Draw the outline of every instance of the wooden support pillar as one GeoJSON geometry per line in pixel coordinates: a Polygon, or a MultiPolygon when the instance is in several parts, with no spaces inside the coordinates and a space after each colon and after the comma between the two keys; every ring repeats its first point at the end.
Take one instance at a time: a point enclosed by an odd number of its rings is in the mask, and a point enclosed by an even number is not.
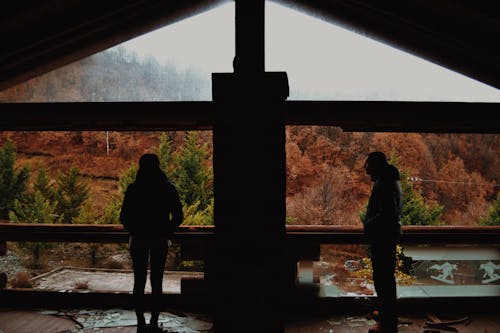
{"type": "Polygon", "coordinates": [[[283,104],[289,94],[286,73],[264,73],[264,1],[236,0],[236,54],[234,62],[234,73],[213,73],[213,97],[218,112],[214,126],[214,173],[216,242],[214,251],[206,267],[206,278],[211,287],[214,306],[216,332],[283,332],[282,309],[290,279],[285,248],[285,136],[283,104]]]}
{"type": "Polygon", "coordinates": [[[268,73],[252,76],[232,74],[214,74],[214,96],[218,112],[217,120],[214,127],[214,171],[216,248],[206,272],[207,279],[215,293],[212,298],[216,301],[215,327],[217,332],[283,332],[283,324],[281,311],[288,287],[294,282],[285,249],[285,185],[286,175],[284,118],[282,105],[288,91],[285,73],[268,73]]]}
{"type": "Polygon", "coordinates": [[[235,7],[235,47],[236,55],[234,63],[234,69],[235,73],[247,72],[254,73],[263,73],[265,70],[265,24],[264,20],[265,16],[265,0],[236,0],[235,7]]]}

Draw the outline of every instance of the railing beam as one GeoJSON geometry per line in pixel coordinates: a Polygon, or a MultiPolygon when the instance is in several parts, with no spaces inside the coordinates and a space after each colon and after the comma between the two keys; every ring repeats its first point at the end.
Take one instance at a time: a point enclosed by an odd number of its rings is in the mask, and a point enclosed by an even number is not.
{"type": "MultiPolygon", "coordinates": [[[[128,234],[121,225],[78,225],[72,224],[68,225],[54,224],[15,224],[0,220],[0,240],[7,241],[75,242],[128,243],[128,234]]],[[[461,226],[403,226],[402,244],[447,244],[451,243],[460,244],[498,244],[500,237],[500,226],[477,227],[461,226]]],[[[348,226],[328,226],[286,225],[286,240],[296,245],[343,244],[362,244],[366,243],[363,233],[362,227],[348,226]]],[[[210,226],[206,227],[190,227],[182,227],[172,235],[172,241],[185,244],[193,247],[215,241],[216,228],[210,226]]]]}
{"type": "MultiPolygon", "coordinates": [[[[274,101],[272,108],[283,112],[285,125],[312,125],[341,127],[345,131],[380,132],[473,133],[500,133],[500,124],[497,120],[498,103],[421,102],[348,101],[288,101],[278,103],[274,101]]],[[[0,103],[0,130],[9,131],[34,131],[55,130],[62,131],[85,130],[93,131],[100,130],[132,131],[173,130],[212,130],[217,114],[215,103],[208,102],[118,102],[66,103],[0,103]]],[[[242,128],[248,119],[236,117],[233,125],[242,128]]],[[[256,122],[265,122],[265,116],[257,114],[253,116],[256,122]]],[[[249,85],[248,89],[262,89],[262,84],[249,85]]],[[[244,100],[239,106],[244,107],[248,101],[244,100]]]]}

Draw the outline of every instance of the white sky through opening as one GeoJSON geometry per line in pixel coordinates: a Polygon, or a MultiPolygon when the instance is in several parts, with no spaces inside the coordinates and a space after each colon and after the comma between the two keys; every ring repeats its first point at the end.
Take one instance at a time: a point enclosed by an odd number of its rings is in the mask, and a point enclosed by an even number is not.
{"type": "MultiPolygon", "coordinates": [[[[321,20],[271,2],[266,2],[266,71],[286,71],[289,77],[291,93],[290,99],[347,100],[378,100],[500,102],[500,90],[384,44],[321,20]]],[[[232,62],[234,55],[234,4],[230,3],[134,39],[123,44],[126,48],[135,52],[141,57],[154,56],[161,63],[167,62],[175,64],[179,69],[194,68],[206,74],[213,72],[232,72],[232,62]]]]}

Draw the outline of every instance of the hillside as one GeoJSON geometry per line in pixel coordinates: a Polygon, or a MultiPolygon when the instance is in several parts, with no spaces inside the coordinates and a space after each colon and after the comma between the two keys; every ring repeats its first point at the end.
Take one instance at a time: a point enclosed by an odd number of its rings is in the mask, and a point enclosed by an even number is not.
{"type": "MultiPolygon", "coordinates": [[[[367,152],[379,149],[388,153],[394,152],[399,158],[399,167],[415,180],[414,185],[428,202],[436,202],[444,206],[443,221],[447,224],[476,224],[487,212],[498,191],[498,153],[499,141],[496,135],[449,135],[382,133],[345,133],[336,127],[287,127],[287,202],[288,216],[294,217],[299,224],[336,224],[355,225],[359,223],[358,213],[363,207],[368,197],[371,185],[362,167],[367,152]]],[[[109,156],[106,151],[106,132],[2,132],[0,136],[0,145],[8,138],[15,142],[17,149],[17,166],[30,166],[33,179],[37,169],[43,166],[47,168],[51,176],[55,177],[60,171],[67,172],[72,165],[76,165],[90,186],[91,197],[97,210],[101,210],[118,190],[118,180],[121,174],[145,152],[154,152],[159,143],[160,133],[142,132],[109,132],[109,156]]],[[[184,138],[185,132],[170,132],[175,153],[184,138]]],[[[201,135],[203,142],[207,142],[211,153],[211,132],[207,131],[201,135]]]]}
{"type": "MultiPolygon", "coordinates": [[[[343,132],[340,128],[317,126],[290,126],[286,128],[287,178],[287,214],[290,223],[305,224],[334,224],[359,225],[359,213],[366,203],[371,185],[362,167],[367,153],[378,149],[398,158],[398,165],[426,204],[443,206],[441,224],[475,225],[487,214],[498,192],[500,179],[499,157],[500,139],[499,135],[473,134],[368,133],[343,132]]],[[[85,59],[1,92],[0,102],[115,101],[172,100],[210,100],[209,76],[194,70],[179,71],[172,65],[159,63],[153,58],[143,59],[119,47],[85,59]]],[[[153,151],[158,145],[160,133],[142,132],[109,132],[109,154],[106,141],[106,132],[8,132],[0,133],[0,145],[8,136],[16,143],[18,154],[18,166],[29,165],[33,172],[44,164],[52,176],[75,165],[89,182],[94,205],[98,210],[105,206],[110,196],[118,190],[118,177],[145,152],[153,151]]],[[[174,152],[181,144],[186,132],[170,132],[169,136],[173,141],[174,152]]],[[[200,144],[207,143],[211,153],[212,133],[206,130],[201,136],[200,144]]]]}
{"type": "Polygon", "coordinates": [[[487,213],[498,191],[500,176],[498,165],[500,141],[498,135],[472,134],[369,133],[350,133],[334,127],[310,126],[289,127],[287,131],[287,203],[288,215],[297,217],[297,223],[318,224],[342,224],[351,225],[359,223],[359,213],[367,202],[371,184],[362,167],[368,152],[378,150],[397,157],[398,166],[414,189],[422,195],[425,203],[431,205],[436,204],[444,206],[441,223],[459,225],[476,225],[487,213]]]}
{"type": "MultiPolygon", "coordinates": [[[[106,140],[106,132],[97,131],[93,132],[0,132],[0,146],[8,138],[15,143],[17,152],[17,167],[29,166],[31,173],[31,181],[33,181],[37,171],[42,167],[46,168],[50,177],[55,179],[59,172],[66,172],[73,166],[77,166],[81,174],[89,185],[91,199],[95,208],[101,210],[108,204],[112,195],[117,193],[119,189],[119,178],[132,164],[136,164],[141,155],[148,152],[155,152],[159,144],[160,132],[108,132],[109,146],[109,155],[106,140]]],[[[186,132],[168,133],[173,142],[173,150],[176,151],[184,138],[186,132]]],[[[211,141],[211,132],[204,132],[200,137],[206,141],[211,141]]]]}

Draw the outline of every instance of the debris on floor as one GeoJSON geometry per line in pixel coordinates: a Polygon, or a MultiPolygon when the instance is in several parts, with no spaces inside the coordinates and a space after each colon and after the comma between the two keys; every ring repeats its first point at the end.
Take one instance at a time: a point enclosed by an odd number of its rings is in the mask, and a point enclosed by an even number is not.
{"type": "Polygon", "coordinates": [[[427,320],[424,324],[425,331],[430,332],[437,331],[458,332],[458,329],[452,325],[463,324],[468,325],[471,321],[470,317],[467,316],[465,317],[449,320],[441,320],[439,317],[432,313],[426,313],[427,320]]]}
{"type": "MultiPolygon", "coordinates": [[[[78,330],[74,333],[82,333],[89,329],[96,331],[101,328],[124,327],[131,326],[135,326],[137,322],[135,312],[131,310],[117,309],[112,309],[108,310],[62,310],[58,311],[52,310],[46,310],[38,311],[43,314],[52,315],[67,318],[72,320],[77,324],[78,330]]],[[[210,330],[213,324],[206,319],[200,319],[193,315],[183,314],[174,314],[167,312],[160,313],[159,322],[160,328],[175,333],[198,333],[210,330]]],[[[146,319],[149,320],[149,314],[146,314],[146,319]]]]}
{"type": "Polygon", "coordinates": [[[341,318],[341,317],[328,320],[327,321],[328,324],[332,326],[347,326],[353,328],[358,327],[371,326],[375,324],[376,323],[374,320],[365,318],[362,316],[356,316],[354,317],[349,317],[341,318]]]}

